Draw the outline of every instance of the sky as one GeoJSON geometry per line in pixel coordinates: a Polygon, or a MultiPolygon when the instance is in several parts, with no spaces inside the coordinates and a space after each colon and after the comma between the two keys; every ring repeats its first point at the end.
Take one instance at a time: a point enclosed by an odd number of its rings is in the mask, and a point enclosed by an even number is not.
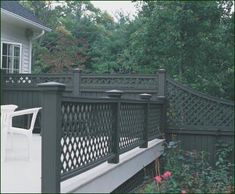
{"type": "Polygon", "coordinates": [[[121,11],[126,15],[130,14],[130,16],[134,16],[135,15],[137,10],[134,6],[135,3],[133,3],[130,1],[91,1],[91,2],[95,7],[99,8],[103,11],[107,11],[110,15],[115,16],[115,12],[121,11]]]}
{"type": "MultiPolygon", "coordinates": [[[[116,12],[121,11],[126,15],[128,15],[129,14],[131,18],[137,13],[137,8],[135,6],[136,3],[134,3],[130,1],[99,1],[95,0],[97,1],[91,1],[91,2],[95,7],[99,8],[103,11],[107,11],[108,13],[114,17],[116,12]]],[[[231,12],[234,12],[234,4],[233,4],[231,12]]],[[[59,1],[60,4],[63,1],[59,1]]]]}

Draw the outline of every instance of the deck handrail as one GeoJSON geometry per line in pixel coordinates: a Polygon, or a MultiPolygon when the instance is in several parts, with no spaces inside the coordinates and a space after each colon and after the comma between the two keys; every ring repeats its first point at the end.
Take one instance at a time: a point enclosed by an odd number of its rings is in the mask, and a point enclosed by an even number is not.
{"type": "Polygon", "coordinates": [[[42,120],[42,192],[60,192],[60,182],[73,177],[103,162],[107,161],[114,164],[119,163],[119,155],[136,147],[147,148],[149,141],[160,136],[164,130],[165,98],[161,97],[156,100],[150,100],[151,95],[147,94],[141,95],[139,100],[127,99],[122,98],[123,92],[117,90],[107,91],[105,98],[83,98],[64,94],[65,88],[64,84],[47,82],[39,85],[42,95],[42,108],[43,106],[42,120]]]}

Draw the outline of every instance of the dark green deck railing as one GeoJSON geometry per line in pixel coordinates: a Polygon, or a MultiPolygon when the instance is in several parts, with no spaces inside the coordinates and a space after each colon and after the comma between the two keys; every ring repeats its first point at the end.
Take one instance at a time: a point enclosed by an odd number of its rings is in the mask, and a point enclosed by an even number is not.
{"type": "MultiPolygon", "coordinates": [[[[50,153],[58,148],[56,157],[61,159],[59,161],[51,160],[47,165],[47,171],[54,168],[60,166],[59,170],[53,171],[58,173],[56,183],[93,166],[103,161],[118,162],[118,155],[137,146],[146,147],[146,141],[155,138],[159,134],[158,129],[164,129],[165,138],[169,141],[173,137],[182,142],[181,146],[185,150],[202,150],[209,153],[209,161],[213,164],[218,142],[223,141],[227,143],[234,143],[234,102],[219,99],[197,92],[178,83],[169,78],[166,79],[165,70],[159,70],[156,75],[84,75],[78,70],[74,70],[73,72],[64,74],[41,74],[37,75],[29,74],[7,74],[1,76],[2,104],[17,104],[21,109],[33,107],[42,106],[43,108],[37,119],[36,125],[36,129],[45,128],[39,125],[47,120],[51,120],[47,127],[48,128],[60,129],[48,135],[54,138],[58,136],[64,144],[59,143],[59,148],[53,147],[43,147],[50,153]],[[71,144],[67,144],[65,140],[72,142],[79,147],[81,139],[76,139],[70,138],[72,134],[86,137],[87,133],[95,134],[95,129],[100,131],[102,135],[99,137],[94,136],[91,140],[93,147],[93,140],[101,147],[102,153],[98,153],[97,160],[91,156],[81,161],[81,155],[72,161],[71,156],[77,153],[72,151],[77,148],[71,148],[71,144]],[[122,99],[113,99],[101,98],[108,95],[104,91],[113,89],[123,90],[122,99]],[[49,81],[59,82],[65,84],[65,86],[54,87],[53,92],[51,87],[47,86],[43,92],[36,84],[49,81]],[[152,95],[151,102],[145,99],[140,100],[139,94],[148,93],[152,95]],[[73,131],[76,121],[74,119],[71,124],[71,118],[81,118],[77,123],[77,131],[73,131]],[[41,97],[42,93],[48,96],[48,102],[41,101],[41,97]],[[70,151],[68,154],[63,156],[61,150],[67,150],[67,146],[70,151]],[[99,145],[101,137],[106,144],[99,145]],[[81,162],[82,165],[78,166],[76,161],[81,162]],[[162,104],[153,101],[167,102],[162,104]],[[97,122],[86,122],[90,119],[97,122]],[[110,118],[114,119],[111,126],[110,118]],[[117,128],[115,130],[107,130],[111,128],[117,128]],[[78,109],[84,112],[79,114],[78,109]],[[46,109],[53,106],[57,108],[46,109]],[[51,122],[58,119],[58,122],[51,122]],[[61,93],[61,88],[65,87],[61,93]],[[143,127],[148,126],[143,131],[143,127]],[[76,111],[73,107],[77,107],[76,111]],[[95,110],[96,114],[91,110],[95,110]]],[[[27,125],[27,118],[13,122],[20,125],[27,125]]],[[[47,184],[44,179],[42,185],[47,184]]],[[[41,141],[45,142],[45,138],[41,141]]]]}
{"type": "MultiPolygon", "coordinates": [[[[3,90],[1,97],[1,104],[17,104],[21,110],[22,109],[41,106],[40,97],[40,91],[36,84],[43,83],[52,81],[65,84],[65,93],[69,95],[84,97],[100,97],[104,96],[106,90],[116,89],[124,91],[123,98],[134,99],[139,99],[139,94],[144,93],[148,93],[152,95],[152,99],[157,99],[159,85],[164,84],[159,82],[160,76],[156,75],[90,75],[82,74],[79,69],[75,69],[72,73],[48,74],[1,74],[1,87],[3,90]]],[[[14,124],[19,127],[28,125],[28,117],[19,117],[14,120],[14,124]]],[[[40,123],[41,113],[39,113],[36,122],[34,132],[38,133],[41,129],[40,123]]]]}
{"type": "Polygon", "coordinates": [[[161,135],[160,131],[164,131],[161,118],[164,113],[164,97],[154,101],[150,101],[151,95],[146,94],[142,94],[140,100],[134,100],[122,99],[123,92],[118,90],[108,91],[106,98],[86,98],[70,96],[63,94],[66,85],[48,82],[43,84],[38,84],[42,91],[42,107],[43,105],[42,119],[42,192],[60,192],[60,182],[79,174],[103,162],[115,163],[119,163],[119,155],[136,147],[148,148],[148,141],[158,137],[161,135]]]}
{"type": "Polygon", "coordinates": [[[188,87],[178,83],[168,77],[166,81],[166,85],[167,111],[167,127],[165,133],[168,140],[172,139],[181,141],[181,148],[184,150],[191,151],[195,150],[200,151],[205,151],[209,154],[208,156],[208,160],[213,166],[216,159],[216,152],[219,146],[222,145],[221,142],[234,145],[234,102],[217,98],[195,91],[188,87]]]}
{"type": "Polygon", "coordinates": [[[63,73],[57,74],[53,73],[49,74],[2,74],[2,80],[4,89],[11,91],[16,89],[26,91],[33,91],[37,90],[37,84],[52,81],[61,83],[66,84],[65,90],[68,92],[73,93],[74,96],[79,96],[100,97],[104,95],[105,90],[117,89],[125,91],[124,97],[138,99],[138,94],[146,92],[151,93],[153,99],[157,99],[159,86],[158,74],[154,75],[139,75],[132,74],[122,75],[116,74],[112,75],[108,74],[106,75],[102,75],[82,74],[79,69],[75,69],[70,73],[63,73]]]}

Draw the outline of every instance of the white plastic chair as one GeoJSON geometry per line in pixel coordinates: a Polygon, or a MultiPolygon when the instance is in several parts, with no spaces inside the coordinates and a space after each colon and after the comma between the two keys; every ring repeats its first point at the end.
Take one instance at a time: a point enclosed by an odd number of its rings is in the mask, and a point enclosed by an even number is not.
{"type": "Polygon", "coordinates": [[[18,106],[16,105],[1,105],[1,155],[1,160],[4,161],[5,157],[6,146],[7,142],[7,133],[10,127],[11,125],[12,127],[12,120],[11,115],[15,110],[18,106]]]}
{"type": "Polygon", "coordinates": [[[16,111],[10,114],[11,116],[11,124],[8,130],[11,134],[21,134],[26,136],[28,141],[28,159],[32,159],[30,157],[31,153],[32,143],[32,131],[33,131],[36,119],[38,113],[41,108],[42,107],[37,107],[39,108],[34,108],[22,110],[16,111]],[[12,125],[12,121],[13,117],[26,115],[30,115],[28,114],[32,114],[32,117],[29,129],[23,128],[13,127],[12,125]]]}

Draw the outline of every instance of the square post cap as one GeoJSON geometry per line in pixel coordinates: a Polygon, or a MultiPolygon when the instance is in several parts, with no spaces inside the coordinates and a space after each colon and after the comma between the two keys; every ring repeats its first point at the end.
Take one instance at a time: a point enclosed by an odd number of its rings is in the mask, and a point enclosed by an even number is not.
{"type": "Polygon", "coordinates": [[[164,102],[166,99],[166,97],[164,96],[157,96],[157,99],[164,102]]]}
{"type": "Polygon", "coordinates": [[[158,69],[158,72],[161,73],[165,73],[167,71],[164,69],[158,69]]]}
{"type": "Polygon", "coordinates": [[[151,94],[145,93],[141,93],[143,94],[139,94],[140,98],[144,100],[150,100],[152,96],[151,94]]]}
{"type": "Polygon", "coordinates": [[[76,68],[72,70],[74,74],[75,73],[81,73],[82,71],[82,69],[78,68],[76,68]]]}
{"type": "Polygon", "coordinates": [[[50,90],[61,91],[65,90],[65,87],[66,85],[62,83],[56,82],[44,82],[46,83],[41,83],[37,84],[37,86],[44,90],[50,90]]]}
{"type": "Polygon", "coordinates": [[[114,90],[116,89],[112,90],[105,91],[106,94],[107,92],[108,97],[113,98],[121,98],[121,97],[124,92],[120,90],[114,90]]]}

